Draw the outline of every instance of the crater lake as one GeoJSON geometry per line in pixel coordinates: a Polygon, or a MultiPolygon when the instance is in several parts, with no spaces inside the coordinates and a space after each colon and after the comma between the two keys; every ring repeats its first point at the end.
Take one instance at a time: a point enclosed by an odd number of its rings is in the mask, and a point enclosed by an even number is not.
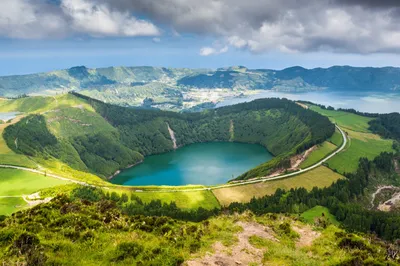
{"type": "Polygon", "coordinates": [[[109,181],[115,184],[139,186],[152,185],[168,185],[173,186],[194,184],[210,185],[222,184],[244,173],[260,164],[270,160],[274,157],[267,149],[260,145],[252,144],[229,142],[211,142],[207,143],[198,143],[189,145],[170,152],[146,157],[142,163],[122,171],[109,181]]]}

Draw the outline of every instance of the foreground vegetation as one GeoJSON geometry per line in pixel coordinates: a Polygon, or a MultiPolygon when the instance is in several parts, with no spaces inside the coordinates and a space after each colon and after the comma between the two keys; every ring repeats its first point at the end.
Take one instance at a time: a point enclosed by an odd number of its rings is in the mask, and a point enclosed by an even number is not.
{"type": "MultiPolygon", "coordinates": [[[[218,256],[214,260],[226,263],[231,260],[241,262],[271,264],[314,265],[339,265],[377,264],[394,265],[399,262],[397,257],[387,256],[396,251],[398,247],[367,236],[347,232],[339,229],[322,216],[313,223],[314,229],[298,220],[296,216],[287,216],[272,214],[254,216],[250,213],[229,215],[219,215],[211,218],[203,217],[201,222],[195,222],[176,220],[159,214],[147,216],[131,213],[124,208],[136,200],[135,206],[139,207],[141,203],[134,198],[130,199],[119,198],[114,195],[108,196],[89,188],[79,188],[71,192],[71,196],[61,195],[49,203],[37,206],[0,220],[0,259],[5,265],[23,263],[30,265],[97,265],[101,264],[124,265],[177,265],[205,260],[210,256],[218,256]],[[223,249],[216,249],[216,245],[221,245],[223,249]],[[246,251],[242,251],[242,247],[246,247],[246,251]]],[[[147,212],[154,212],[159,207],[154,203],[146,206],[147,212]]]]}

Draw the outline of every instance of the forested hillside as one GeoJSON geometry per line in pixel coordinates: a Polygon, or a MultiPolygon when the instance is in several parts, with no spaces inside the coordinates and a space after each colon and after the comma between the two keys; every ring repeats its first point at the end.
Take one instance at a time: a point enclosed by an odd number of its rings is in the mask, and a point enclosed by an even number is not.
{"type": "Polygon", "coordinates": [[[287,99],[262,99],[247,103],[205,111],[201,113],[181,113],[121,107],[100,102],[75,93],[69,101],[85,101],[78,105],[58,106],[45,112],[33,114],[6,128],[3,134],[8,146],[15,152],[46,159],[50,157],[55,158],[78,170],[91,172],[104,177],[110,176],[116,171],[142,161],[144,156],[165,152],[174,149],[168,127],[175,132],[177,147],[194,143],[216,141],[232,141],[261,144],[278,158],[268,164],[258,168],[242,178],[249,178],[264,175],[283,162],[291,155],[301,152],[314,145],[322,142],[334,133],[334,126],[327,118],[301,107],[287,99]]]}
{"type": "Polygon", "coordinates": [[[398,113],[393,113],[389,114],[380,114],[376,119],[369,122],[370,128],[370,130],[386,138],[396,139],[396,140],[400,141],[400,114],[398,113]]]}

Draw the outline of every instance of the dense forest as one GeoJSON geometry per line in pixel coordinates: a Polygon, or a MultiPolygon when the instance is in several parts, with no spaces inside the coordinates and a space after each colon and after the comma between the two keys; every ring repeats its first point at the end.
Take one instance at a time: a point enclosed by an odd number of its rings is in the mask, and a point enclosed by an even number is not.
{"type": "Polygon", "coordinates": [[[240,177],[244,179],[265,175],[275,168],[287,165],[289,157],[325,140],[331,136],[335,129],[329,119],[312,111],[303,108],[293,102],[286,99],[262,99],[251,102],[209,110],[197,113],[180,113],[148,109],[128,108],[108,104],[74,93],[88,102],[102,118],[107,125],[111,124],[113,130],[93,131],[83,135],[72,135],[62,138],[57,138],[47,129],[45,116],[39,115],[30,115],[19,122],[6,128],[4,132],[4,137],[9,147],[18,153],[45,158],[54,157],[79,170],[88,171],[103,177],[109,177],[119,170],[142,161],[144,156],[166,152],[174,149],[168,127],[174,131],[178,147],[193,143],[219,141],[230,141],[261,144],[277,157],[271,161],[256,168],[240,177]]]}
{"type": "Polygon", "coordinates": [[[382,114],[376,119],[369,122],[370,126],[370,130],[386,138],[389,138],[394,139],[400,141],[400,114],[398,113],[392,113],[388,114],[382,114]]]}

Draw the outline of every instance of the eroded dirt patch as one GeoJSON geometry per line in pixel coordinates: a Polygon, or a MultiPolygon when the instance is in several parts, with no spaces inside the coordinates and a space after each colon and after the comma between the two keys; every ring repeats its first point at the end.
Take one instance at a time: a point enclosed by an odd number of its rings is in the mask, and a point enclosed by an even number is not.
{"type": "Polygon", "coordinates": [[[320,236],[320,233],[312,230],[312,228],[308,226],[301,227],[295,226],[293,226],[293,230],[297,232],[300,236],[300,237],[296,243],[296,247],[300,248],[302,247],[311,246],[314,240],[320,236]]]}
{"type": "Polygon", "coordinates": [[[217,242],[213,245],[214,253],[212,254],[207,254],[205,257],[188,261],[185,263],[189,266],[211,265],[225,266],[248,265],[251,263],[261,264],[263,256],[264,250],[256,248],[249,243],[249,238],[254,235],[264,239],[268,239],[274,241],[278,241],[275,237],[273,231],[269,228],[256,223],[240,221],[236,223],[243,228],[243,231],[237,234],[238,243],[231,247],[226,247],[219,242],[217,242]]]}

